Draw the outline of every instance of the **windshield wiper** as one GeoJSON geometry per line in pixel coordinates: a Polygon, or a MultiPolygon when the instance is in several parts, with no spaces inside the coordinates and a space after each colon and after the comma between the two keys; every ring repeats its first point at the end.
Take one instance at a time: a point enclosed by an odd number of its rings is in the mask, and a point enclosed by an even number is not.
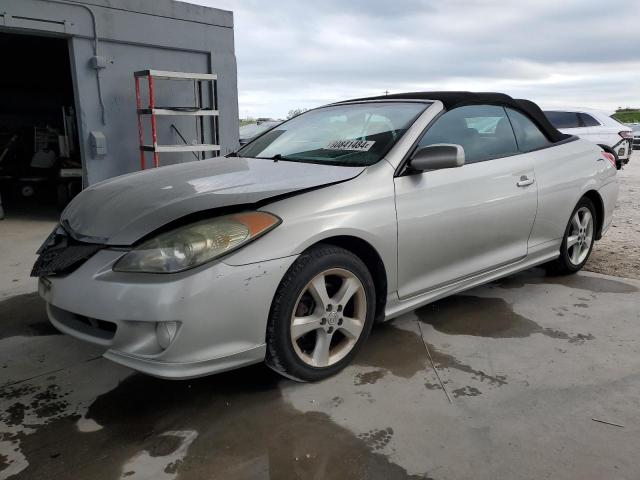
{"type": "Polygon", "coordinates": [[[276,154],[271,157],[256,157],[254,158],[262,159],[275,160],[273,161],[283,160],[285,159],[280,153],[276,154]]]}

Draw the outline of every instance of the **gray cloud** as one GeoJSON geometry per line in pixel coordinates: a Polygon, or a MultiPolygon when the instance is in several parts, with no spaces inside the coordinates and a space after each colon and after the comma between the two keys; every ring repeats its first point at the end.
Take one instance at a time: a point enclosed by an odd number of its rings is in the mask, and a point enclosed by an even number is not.
{"type": "Polygon", "coordinates": [[[317,0],[313,2],[293,0],[193,0],[198,3],[234,11],[241,114],[256,116],[283,116],[290,108],[315,106],[332,101],[359,96],[402,91],[459,89],[488,91],[495,90],[553,105],[568,104],[614,109],[618,106],[640,105],[640,1],[546,0],[522,2],[454,0],[317,0]]]}

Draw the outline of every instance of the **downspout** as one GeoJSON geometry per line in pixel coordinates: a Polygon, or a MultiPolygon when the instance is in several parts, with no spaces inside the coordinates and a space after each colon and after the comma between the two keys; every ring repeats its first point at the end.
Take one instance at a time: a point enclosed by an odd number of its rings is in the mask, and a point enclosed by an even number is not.
{"type": "MultiPolygon", "coordinates": [[[[91,15],[93,30],[93,47],[94,57],[98,57],[99,43],[97,28],[97,22],[95,14],[91,8],[86,5],[72,1],[62,0],[40,0],[48,2],[67,5],[84,8],[91,15]]],[[[102,94],[100,72],[101,67],[97,65],[94,65],[96,76],[98,95],[99,102],[101,109],[101,116],[102,124],[106,126],[106,118],[105,107],[102,94]]]]}

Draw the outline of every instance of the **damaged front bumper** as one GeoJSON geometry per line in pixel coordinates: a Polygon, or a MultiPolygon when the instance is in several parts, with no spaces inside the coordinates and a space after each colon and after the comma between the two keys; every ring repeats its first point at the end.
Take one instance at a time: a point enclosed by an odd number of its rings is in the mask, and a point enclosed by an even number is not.
{"type": "Polygon", "coordinates": [[[185,272],[173,274],[146,274],[113,272],[112,266],[125,252],[106,248],[99,251],[70,274],[44,277],[39,280],[39,293],[46,301],[48,315],[53,325],[65,333],[106,348],[105,358],[151,375],[166,378],[191,378],[259,362],[264,359],[266,326],[272,299],[283,275],[295,260],[294,256],[234,267],[219,260],[185,272]]]}

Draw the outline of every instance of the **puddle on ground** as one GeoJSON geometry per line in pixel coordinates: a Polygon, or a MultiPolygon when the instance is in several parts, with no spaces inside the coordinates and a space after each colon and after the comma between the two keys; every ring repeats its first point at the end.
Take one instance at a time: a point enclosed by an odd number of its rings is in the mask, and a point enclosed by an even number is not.
{"type": "MultiPolygon", "coordinates": [[[[77,427],[78,415],[55,418],[32,433],[4,434],[5,440],[18,440],[29,466],[14,478],[53,478],[57,480],[87,478],[95,480],[123,478],[170,478],[191,479],[214,478],[235,479],[258,478],[312,478],[333,479],[356,478],[390,479],[421,478],[408,476],[406,471],[376,451],[384,447],[394,433],[391,427],[360,437],[333,422],[327,414],[319,412],[300,412],[283,400],[278,384],[285,381],[262,365],[191,381],[166,381],[138,374],[129,376],[113,390],[98,397],[90,406],[84,417],[104,427],[99,430],[82,434],[77,427]]],[[[61,400],[47,390],[40,402],[61,400]]],[[[341,404],[336,396],[332,401],[341,404]]]]}
{"type": "Polygon", "coordinates": [[[522,272],[518,274],[500,279],[490,285],[496,285],[502,288],[521,288],[531,284],[549,284],[562,285],[571,288],[590,291],[597,293],[616,293],[625,294],[638,292],[638,288],[630,284],[620,281],[610,279],[593,277],[582,275],[576,275],[558,276],[546,275],[542,269],[533,269],[522,272]]]}
{"type": "Polygon", "coordinates": [[[434,363],[438,369],[454,369],[471,375],[473,379],[477,380],[481,382],[486,382],[490,385],[499,387],[507,384],[506,376],[500,375],[490,375],[483,371],[475,369],[469,365],[463,363],[451,355],[441,351],[429,343],[428,346],[434,363]]]}
{"type": "Polygon", "coordinates": [[[514,312],[512,306],[502,299],[462,295],[455,295],[435,302],[419,309],[415,313],[422,322],[430,324],[438,331],[446,334],[457,335],[466,335],[499,338],[523,338],[541,330],[540,326],[534,322],[514,312]]]}
{"type": "Polygon", "coordinates": [[[55,335],[60,333],[49,321],[46,314],[45,303],[37,293],[29,293],[8,298],[8,299],[0,301],[0,320],[2,324],[0,331],[0,339],[15,336],[32,336],[55,335]]]}
{"type": "MultiPolygon", "coordinates": [[[[432,372],[432,367],[421,339],[418,333],[398,328],[391,323],[384,324],[375,326],[367,342],[354,360],[354,364],[376,368],[378,372],[388,371],[392,374],[404,378],[411,378],[419,372],[432,372]]],[[[451,355],[441,351],[433,345],[428,344],[431,355],[437,368],[454,369],[469,374],[476,380],[496,386],[501,386],[507,383],[505,377],[489,375],[468,365],[463,363],[451,355]]],[[[441,386],[428,383],[424,385],[428,389],[437,389],[441,386]]],[[[355,377],[355,383],[363,375],[359,373],[355,377]]]]}
{"type": "Polygon", "coordinates": [[[464,396],[470,396],[468,397],[478,396],[482,394],[482,392],[476,388],[470,386],[466,386],[461,388],[453,390],[452,393],[453,397],[456,398],[464,396]]]}
{"type": "Polygon", "coordinates": [[[382,371],[387,371],[395,376],[410,379],[417,373],[431,368],[423,345],[418,334],[415,332],[401,329],[395,326],[390,321],[382,324],[375,325],[367,341],[354,359],[354,364],[373,367],[382,371]]]}
{"type": "Polygon", "coordinates": [[[386,372],[385,370],[374,370],[374,371],[358,373],[355,375],[354,382],[354,386],[359,386],[369,384],[374,384],[385,376],[386,372]]]}
{"type": "Polygon", "coordinates": [[[0,400],[9,405],[0,412],[0,425],[5,425],[9,427],[18,427],[22,425],[27,417],[32,417],[39,421],[46,421],[47,419],[54,418],[65,412],[68,406],[67,400],[68,392],[62,392],[57,385],[50,385],[40,388],[30,385],[22,385],[6,387],[0,390],[0,400]]]}
{"type": "Polygon", "coordinates": [[[558,330],[542,327],[535,322],[514,312],[512,306],[502,298],[481,297],[466,295],[455,295],[435,302],[419,309],[415,312],[420,321],[432,325],[435,330],[450,335],[465,335],[496,338],[523,338],[538,333],[553,338],[567,340],[571,343],[581,344],[586,340],[594,340],[592,334],[580,334],[572,335],[558,330]]]}
{"type": "Polygon", "coordinates": [[[155,437],[153,442],[148,446],[146,450],[150,457],[164,457],[169,455],[176,451],[183,443],[182,435],[180,435],[165,433],[165,434],[155,437]]]}
{"type": "Polygon", "coordinates": [[[364,440],[368,447],[375,451],[383,449],[391,440],[393,436],[394,432],[391,426],[383,429],[375,429],[365,433],[358,435],[358,438],[364,440]]]}
{"type": "Polygon", "coordinates": [[[198,435],[196,431],[167,431],[156,437],[160,442],[160,450],[153,450],[153,446],[149,449],[145,449],[126,463],[122,469],[121,479],[134,480],[146,480],[152,478],[155,480],[173,480],[177,475],[178,471],[184,460],[191,445],[196,439],[198,435]]]}

